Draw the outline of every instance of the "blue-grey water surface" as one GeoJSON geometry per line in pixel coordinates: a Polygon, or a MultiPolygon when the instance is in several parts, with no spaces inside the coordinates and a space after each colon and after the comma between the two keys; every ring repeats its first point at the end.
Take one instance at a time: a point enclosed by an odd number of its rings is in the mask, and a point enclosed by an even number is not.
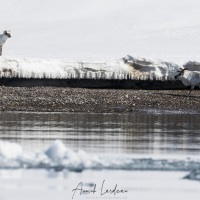
{"type": "Polygon", "coordinates": [[[68,147],[75,150],[84,150],[88,152],[109,153],[147,154],[171,154],[194,155],[198,155],[200,152],[200,115],[168,114],[136,114],[95,114],[65,113],[37,113],[15,112],[0,112],[0,139],[18,143],[28,150],[40,150],[46,148],[56,140],[60,140],[68,147]]]}

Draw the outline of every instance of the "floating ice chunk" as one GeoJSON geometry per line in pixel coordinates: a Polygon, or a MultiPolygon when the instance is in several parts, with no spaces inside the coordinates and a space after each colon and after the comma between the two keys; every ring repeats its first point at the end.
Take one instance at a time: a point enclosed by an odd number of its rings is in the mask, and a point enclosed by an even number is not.
{"type": "Polygon", "coordinates": [[[0,156],[4,157],[2,158],[13,159],[19,157],[21,154],[22,156],[23,151],[22,147],[19,144],[7,142],[8,141],[0,141],[0,156]]]}
{"type": "Polygon", "coordinates": [[[197,170],[192,170],[189,174],[184,177],[185,179],[196,180],[200,181],[200,169],[195,169],[197,170]]]}
{"type": "Polygon", "coordinates": [[[57,140],[45,151],[45,153],[50,159],[55,160],[62,159],[65,155],[67,151],[67,149],[61,141],[57,140]]]}
{"type": "MultiPolygon", "coordinates": [[[[158,159],[148,158],[140,157],[142,158],[137,158],[131,155],[107,155],[93,154],[82,151],[83,150],[76,152],[65,147],[65,146],[62,142],[57,140],[53,144],[49,146],[46,151],[37,152],[31,151],[23,151],[21,146],[18,144],[8,142],[0,141],[0,169],[17,168],[37,168],[50,169],[61,170],[65,169],[73,171],[82,171],[86,169],[92,169],[97,170],[101,169],[124,170],[155,170],[178,171],[186,171],[199,170],[200,168],[200,160],[182,159],[183,160],[173,159],[158,159]]],[[[199,178],[199,171],[197,171],[195,175],[192,174],[191,177],[199,178]]]]}

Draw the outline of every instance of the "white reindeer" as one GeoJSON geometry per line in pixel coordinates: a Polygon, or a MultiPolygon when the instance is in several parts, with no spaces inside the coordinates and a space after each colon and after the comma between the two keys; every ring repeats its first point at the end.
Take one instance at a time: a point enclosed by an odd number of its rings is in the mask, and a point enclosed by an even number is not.
{"type": "Polygon", "coordinates": [[[11,37],[10,31],[5,30],[3,33],[3,34],[0,35],[0,57],[2,54],[2,48],[5,43],[7,39],[11,37]]]}
{"type": "Polygon", "coordinates": [[[182,69],[184,68],[180,68],[180,71],[177,72],[179,72],[174,78],[178,80],[181,80],[185,86],[191,86],[190,90],[188,94],[189,97],[191,93],[195,86],[198,86],[200,89],[200,72],[198,71],[189,71],[188,68],[182,69]]]}

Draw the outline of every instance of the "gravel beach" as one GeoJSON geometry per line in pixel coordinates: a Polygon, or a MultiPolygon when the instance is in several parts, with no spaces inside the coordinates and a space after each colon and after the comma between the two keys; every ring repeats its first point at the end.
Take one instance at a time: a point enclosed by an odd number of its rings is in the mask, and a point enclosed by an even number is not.
{"type": "Polygon", "coordinates": [[[99,89],[68,88],[60,87],[8,87],[2,86],[0,89],[1,98],[0,107],[0,111],[20,111],[43,112],[76,112],[99,113],[124,113],[129,112],[138,113],[145,112],[149,113],[153,112],[155,113],[159,112],[180,113],[200,113],[200,90],[194,90],[189,98],[187,95],[189,91],[185,90],[133,90],[99,89]]]}

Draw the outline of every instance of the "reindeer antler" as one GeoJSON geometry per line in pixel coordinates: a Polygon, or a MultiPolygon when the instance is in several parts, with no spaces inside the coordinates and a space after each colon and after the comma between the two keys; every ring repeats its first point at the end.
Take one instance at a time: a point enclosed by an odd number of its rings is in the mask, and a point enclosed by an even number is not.
{"type": "Polygon", "coordinates": [[[180,68],[181,71],[178,70],[177,72],[182,72],[186,70],[188,70],[188,68],[180,68]]]}

